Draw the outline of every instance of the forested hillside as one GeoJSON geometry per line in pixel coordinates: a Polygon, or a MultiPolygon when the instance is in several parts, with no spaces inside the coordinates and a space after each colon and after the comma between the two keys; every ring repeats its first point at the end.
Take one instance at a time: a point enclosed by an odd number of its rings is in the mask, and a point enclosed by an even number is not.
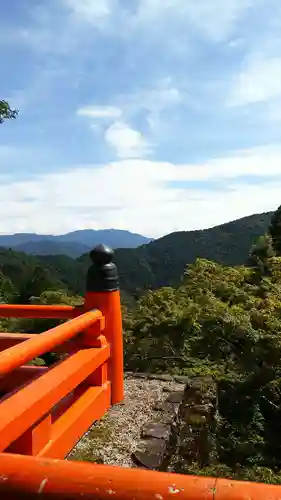
{"type": "Polygon", "coordinates": [[[125,362],[127,369],[154,372],[166,372],[189,375],[208,375],[213,377],[218,385],[218,398],[219,417],[216,430],[216,454],[211,463],[206,463],[200,455],[195,463],[183,463],[179,472],[261,481],[281,484],[281,311],[281,212],[279,208],[269,234],[262,237],[249,249],[247,266],[226,266],[204,259],[198,259],[186,268],[181,285],[175,288],[167,287],[150,292],[140,299],[134,311],[127,311],[124,316],[126,351],[125,362]]]}
{"type": "MultiPolygon", "coordinates": [[[[129,293],[133,293],[147,289],[154,289],[171,284],[179,284],[186,265],[194,262],[198,258],[203,258],[229,265],[240,265],[245,263],[248,257],[249,249],[256,239],[263,234],[268,228],[273,213],[269,212],[248,217],[212,228],[199,231],[176,232],[135,249],[118,249],[115,253],[115,259],[119,272],[121,289],[129,293]]],[[[90,262],[86,255],[77,260],[85,263],[86,267],[90,262]]]]}
{"type": "MultiPolygon", "coordinates": [[[[174,233],[134,249],[119,249],[115,251],[115,260],[118,268],[122,293],[129,299],[148,289],[153,289],[172,284],[179,284],[186,265],[195,262],[197,257],[216,261],[223,264],[237,265],[244,264],[248,257],[249,248],[256,238],[266,232],[272,213],[255,215],[213,228],[200,231],[191,231],[174,233]]],[[[6,278],[10,279],[16,294],[20,294],[20,301],[28,300],[29,295],[38,295],[46,289],[62,288],[77,294],[84,292],[86,274],[90,261],[87,253],[76,260],[64,255],[47,255],[33,256],[10,249],[0,248],[0,269],[6,278]]]]}
{"type": "MultiPolygon", "coordinates": [[[[262,234],[263,225],[269,225],[269,214],[262,215],[262,220],[257,216],[258,227],[249,224],[249,218],[200,233],[205,235],[205,244],[217,241],[215,237],[218,233],[229,243],[229,234],[237,234],[230,249],[241,249],[239,256],[222,251],[223,245],[209,250],[219,259],[233,259],[235,263],[241,259],[240,265],[234,266],[217,263],[209,259],[196,258],[186,267],[179,285],[164,287],[147,293],[137,301],[133,309],[123,304],[123,316],[125,351],[125,368],[136,371],[165,372],[188,375],[211,375],[218,384],[219,392],[219,421],[216,431],[217,451],[212,463],[202,463],[200,456],[195,463],[183,464],[180,472],[202,474],[281,483],[281,432],[280,427],[281,405],[281,208],[274,214],[268,233],[260,237],[246,250],[240,239],[246,232],[247,222],[250,234],[262,234]]],[[[53,256],[37,258],[9,250],[1,250],[0,255],[2,301],[24,302],[49,304],[56,303],[81,304],[84,299],[77,293],[83,288],[86,265],[86,259],[77,262],[70,258],[53,256]]],[[[38,333],[59,323],[51,320],[1,319],[1,330],[38,333]]],[[[35,362],[49,365],[58,359],[56,354],[50,353],[35,362]]],[[[183,237],[181,233],[167,237],[171,243],[172,236],[183,237]]],[[[247,235],[247,241],[252,243],[253,236],[247,235]]]]}

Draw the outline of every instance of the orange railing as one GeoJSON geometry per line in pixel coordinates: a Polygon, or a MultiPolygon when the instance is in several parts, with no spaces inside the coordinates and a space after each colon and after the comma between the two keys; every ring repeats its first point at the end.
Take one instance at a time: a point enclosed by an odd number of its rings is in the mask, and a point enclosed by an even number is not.
{"type": "Polygon", "coordinates": [[[47,459],[37,459],[15,455],[0,455],[0,493],[5,493],[2,499],[16,500],[25,498],[31,500],[39,498],[43,500],[56,499],[78,500],[84,498],[88,500],[165,500],[169,499],[186,500],[280,500],[281,486],[269,485],[212,478],[188,476],[135,469],[128,469],[119,467],[63,461],[54,461],[47,459]]]}
{"type": "Polygon", "coordinates": [[[84,307],[75,307],[60,305],[0,305],[0,317],[49,318],[64,319],[68,321],[39,335],[14,333],[0,333],[0,452],[54,458],[64,458],[94,421],[102,417],[111,405],[123,399],[123,364],[120,298],[116,282],[112,289],[111,271],[116,274],[114,265],[111,261],[111,253],[102,247],[92,253],[93,265],[89,272],[84,307]],[[30,362],[48,352],[56,352],[63,355],[57,363],[50,367],[34,366],[30,362]]]}
{"type": "Polygon", "coordinates": [[[110,405],[110,385],[107,380],[105,367],[110,355],[110,348],[104,336],[100,333],[92,339],[87,337],[87,329],[98,322],[100,331],[103,317],[100,311],[89,311],[75,319],[26,340],[1,352],[0,356],[1,392],[6,393],[0,404],[0,452],[5,451],[45,457],[62,458],[72,449],[78,438],[82,436],[92,422],[103,415],[110,405]],[[79,341],[72,345],[72,351],[68,353],[67,357],[50,368],[23,365],[33,359],[72,339],[80,333],[79,341]],[[103,375],[100,379],[99,384],[95,384],[96,369],[104,368],[103,375]]]}
{"type": "Polygon", "coordinates": [[[276,500],[281,498],[281,486],[277,486],[212,478],[190,476],[67,461],[63,460],[92,423],[102,417],[110,407],[123,399],[123,358],[121,312],[116,268],[112,261],[113,252],[100,245],[91,254],[93,262],[88,274],[84,307],[28,305],[0,305],[0,316],[7,317],[50,318],[66,319],[66,322],[39,335],[0,333],[0,499],[76,499],[83,498],[99,500],[112,499],[121,500],[163,500],[175,498],[190,500],[276,500]],[[49,351],[64,354],[60,361],[49,367],[36,366],[28,364],[35,358],[49,351]]]}

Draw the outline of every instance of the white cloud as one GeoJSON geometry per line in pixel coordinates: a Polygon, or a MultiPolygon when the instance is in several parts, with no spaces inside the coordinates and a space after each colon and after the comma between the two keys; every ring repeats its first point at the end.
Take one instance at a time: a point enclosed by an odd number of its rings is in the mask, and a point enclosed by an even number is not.
{"type": "MultiPolygon", "coordinates": [[[[189,27],[194,28],[204,36],[216,42],[226,40],[235,28],[237,23],[243,16],[249,7],[253,4],[253,0],[176,0],[140,0],[137,18],[138,22],[144,25],[156,23],[161,25],[164,20],[171,28],[173,23],[187,31],[189,27]]],[[[167,34],[163,32],[163,36],[167,36],[167,34]]]]}
{"type": "Polygon", "coordinates": [[[222,41],[226,39],[231,35],[235,28],[237,23],[243,16],[249,7],[254,4],[253,0],[216,0],[212,1],[206,0],[193,0],[186,3],[187,14],[188,14],[190,24],[196,26],[198,30],[205,34],[209,38],[215,41],[222,41]]]}
{"type": "Polygon", "coordinates": [[[246,62],[245,66],[242,70],[239,75],[235,77],[230,93],[228,105],[237,106],[246,105],[255,103],[264,102],[281,96],[281,87],[280,83],[281,79],[281,57],[273,57],[257,54],[252,54],[246,62]]]}
{"type": "Polygon", "coordinates": [[[201,165],[179,165],[136,159],[129,159],[102,166],[83,166],[39,176],[33,180],[14,183],[4,186],[0,184],[0,220],[1,232],[31,231],[35,230],[46,233],[62,233],[78,228],[108,228],[112,227],[123,228],[156,237],[177,230],[188,230],[208,227],[254,213],[275,209],[281,202],[281,148],[271,147],[241,152],[238,156],[221,158],[201,165]],[[227,189],[213,190],[199,187],[195,189],[187,185],[176,188],[166,184],[172,181],[207,181],[220,182],[222,178],[230,178],[227,189]],[[258,185],[243,184],[238,177],[242,175],[254,174],[267,177],[267,182],[263,181],[258,185]],[[275,175],[275,182],[270,178],[275,175]]]}
{"type": "MultiPolygon", "coordinates": [[[[88,105],[77,110],[76,114],[90,119],[90,127],[95,131],[103,131],[104,135],[104,139],[110,147],[114,149],[118,158],[138,158],[146,156],[150,151],[150,147],[148,142],[139,131],[129,126],[126,121],[118,120],[124,112],[120,107],[110,106],[96,106],[88,105]],[[105,129],[100,127],[100,120],[105,120],[111,124],[105,129]]],[[[130,109],[131,113],[136,110],[131,107],[130,109]]],[[[124,113],[129,115],[128,110],[124,113]]]]}
{"type": "Polygon", "coordinates": [[[146,36],[156,41],[161,33],[161,42],[168,42],[174,50],[178,44],[179,50],[181,43],[174,40],[173,34],[177,33],[180,38],[183,33],[188,41],[190,38],[190,30],[195,28],[202,36],[215,42],[219,42],[228,38],[235,29],[237,24],[250,7],[254,4],[253,0],[215,0],[211,2],[207,0],[138,0],[130,10],[122,0],[61,0],[62,4],[66,7],[77,22],[94,25],[100,29],[105,27],[112,34],[118,37],[126,37],[146,31],[146,36]]]}
{"type": "Polygon", "coordinates": [[[173,112],[184,98],[183,94],[176,86],[171,77],[167,77],[156,81],[151,85],[138,88],[132,92],[117,98],[113,105],[95,105],[89,104],[81,107],[76,110],[76,115],[86,117],[89,121],[89,125],[92,130],[103,133],[105,141],[116,150],[117,158],[130,158],[143,157],[152,151],[151,146],[139,131],[131,127],[128,123],[137,121],[139,113],[144,113],[152,138],[154,144],[163,138],[163,129],[170,125],[166,125],[167,119],[163,114],[169,112],[170,119],[173,112]]]}
{"type": "Polygon", "coordinates": [[[81,21],[97,25],[102,21],[108,17],[112,13],[113,0],[63,0],[63,2],[67,8],[71,11],[72,15],[77,17],[81,21]]]}
{"type": "Polygon", "coordinates": [[[149,145],[148,143],[139,131],[135,130],[125,123],[120,121],[116,121],[106,130],[105,135],[105,139],[111,147],[115,148],[117,156],[120,158],[131,158],[142,157],[149,153],[149,145]]]}
{"type": "Polygon", "coordinates": [[[136,90],[120,98],[121,106],[125,115],[129,117],[133,117],[141,111],[145,112],[148,123],[152,131],[154,131],[163,124],[162,116],[165,111],[172,112],[184,99],[186,97],[183,92],[178,89],[172,77],[167,77],[160,80],[156,81],[145,87],[136,89],[136,90]]]}
{"type": "Polygon", "coordinates": [[[122,110],[119,108],[111,106],[94,106],[88,105],[90,106],[85,106],[78,109],[76,113],[77,115],[84,116],[90,118],[102,118],[100,119],[107,118],[119,118],[122,114],[122,110]]]}

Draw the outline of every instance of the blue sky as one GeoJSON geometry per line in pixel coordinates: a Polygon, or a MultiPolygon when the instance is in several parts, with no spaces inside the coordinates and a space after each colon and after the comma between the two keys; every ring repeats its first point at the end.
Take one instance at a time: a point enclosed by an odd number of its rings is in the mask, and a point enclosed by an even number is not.
{"type": "Polygon", "coordinates": [[[208,227],[249,214],[275,209],[281,202],[281,6],[278,0],[121,0],[14,0],[2,4],[0,24],[1,80],[0,98],[6,99],[20,111],[18,118],[0,126],[0,232],[34,231],[42,233],[61,233],[80,228],[122,228],[156,237],[174,231],[208,227]]]}

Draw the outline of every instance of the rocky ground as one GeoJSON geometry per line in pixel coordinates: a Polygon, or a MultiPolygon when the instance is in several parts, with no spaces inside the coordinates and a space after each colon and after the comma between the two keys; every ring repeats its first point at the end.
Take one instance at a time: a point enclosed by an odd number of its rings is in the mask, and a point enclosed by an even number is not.
{"type": "Polygon", "coordinates": [[[132,458],[132,454],[137,450],[143,427],[150,422],[161,421],[163,414],[157,410],[157,405],[166,400],[169,393],[176,391],[183,391],[184,387],[184,381],[176,380],[171,377],[163,375],[161,380],[157,379],[137,378],[133,375],[127,374],[125,381],[125,397],[123,403],[112,408],[103,419],[93,425],[78,443],[69,456],[67,460],[77,460],[90,461],[126,467],[136,467],[135,463],[132,458]]]}

